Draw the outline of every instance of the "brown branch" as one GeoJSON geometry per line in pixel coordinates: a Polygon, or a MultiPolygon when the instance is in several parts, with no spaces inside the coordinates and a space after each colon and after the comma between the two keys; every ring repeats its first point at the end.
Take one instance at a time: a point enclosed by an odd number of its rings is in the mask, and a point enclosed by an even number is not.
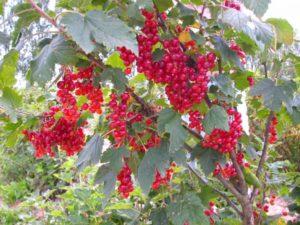
{"type": "Polygon", "coordinates": [[[244,200],[245,202],[244,196],[240,193],[239,192],[231,183],[224,179],[221,175],[218,175],[216,176],[218,180],[222,183],[224,187],[228,189],[237,199],[241,204],[244,204],[244,200]]]}
{"type": "Polygon", "coordinates": [[[246,196],[247,196],[248,192],[248,188],[246,183],[245,180],[243,173],[240,166],[237,161],[236,156],[236,155],[235,151],[231,151],[230,153],[230,157],[234,167],[237,173],[237,176],[240,182],[241,186],[241,193],[246,196]]]}
{"type": "Polygon", "coordinates": [[[42,17],[48,21],[54,26],[57,28],[62,32],[64,32],[62,28],[58,26],[58,25],[55,20],[51,17],[38,6],[34,1],[35,0],[27,0],[30,5],[31,3],[31,5],[35,10],[35,11],[41,15],[41,17],[42,17]]]}
{"type": "Polygon", "coordinates": [[[142,106],[143,111],[144,111],[146,116],[151,116],[155,115],[155,112],[150,105],[145,102],[144,99],[143,99],[136,94],[133,89],[127,86],[126,89],[126,90],[135,100],[137,102],[142,106]]]}
{"type": "Polygon", "coordinates": [[[203,141],[203,138],[200,134],[193,130],[189,128],[187,124],[184,123],[182,124],[183,126],[188,132],[201,141],[202,139],[203,141]]]}
{"type": "Polygon", "coordinates": [[[274,117],[274,113],[275,112],[271,111],[267,119],[265,131],[264,136],[264,143],[262,151],[261,159],[260,159],[256,173],[256,175],[258,178],[261,174],[263,167],[264,164],[267,158],[267,151],[269,144],[269,132],[272,118],[274,117]]]}
{"type": "MultiPolygon", "coordinates": [[[[267,158],[267,153],[269,142],[269,133],[272,117],[273,119],[274,113],[275,112],[271,111],[267,119],[265,131],[264,136],[264,143],[262,151],[262,153],[258,166],[256,173],[256,176],[259,178],[263,170],[263,166],[267,158]]],[[[259,188],[254,188],[251,195],[250,200],[252,202],[253,202],[256,195],[257,195],[258,189],[259,188]]]]}
{"type": "Polygon", "coordinates": [[[264,68],[264,72],[265,76],[266,79],[268,77],[268,73],[267,66],[266,62],[262,63],[262,64],[264,68]]]}
{"type": "Polygon", "coordinates": [[[204,2],[203,7],[202,5],[202,10],[200,14],[200,19],[204,19],[203,18],[205,11],[207,3],[208,2],[204,2]]]}
{"type": "Polygon", "coordinates": [[[242,213],[237,207],[229,198],[229,197],[222,192],[215,188],[209,185],[207,181],[199,174],[195,171],[189,163],[187,165],[189,170],[204,184],[208,186],[215,192],[219,194],[228,204],[229,205],[233,208],[240,217],[244,216],[243,215],[242,213]]]}

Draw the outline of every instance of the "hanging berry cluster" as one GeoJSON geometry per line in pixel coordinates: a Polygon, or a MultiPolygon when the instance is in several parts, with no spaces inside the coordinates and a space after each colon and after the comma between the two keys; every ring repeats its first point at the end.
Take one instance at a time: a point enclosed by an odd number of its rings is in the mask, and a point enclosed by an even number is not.
{"type": "Polygon", "coordinates": [[[115,146],[120,146],[127,143],[131,146],[132,150],[136,151],[140,151],[144,152],[160,143],[160,139],[158,135],[150,126],[154,126],[153,122],[150,118],[146,118],[140,113],[129,110],[129,105],[130,97],[129,93],[125,92],[118,97],[115,93],[111,94],[111,99],[109,103],[110,112],[107,117],[109,121],[109,127],[115,142],[115,146]],[[130,132],[132,128],[135,123],[140,123],[141,126],[145,124],[145,128],[140,131],[130,132]]]}
{"type": "Polygon", "coordinates": [[[214,202],[209,202],[209,209],[204,210],[204,215],[208,217],[209,217],[210,224],[213,225],[215,224],[215,222],[213,218],[213,215],[217,214],[216,213],[216,208],[214,202]]]}
{"type": "Polygon", "coordinates": [[[241,47],[234,42],[233,41],[230,45],[230,49],[234,51],[235,53],[236,51],[236,53],[241,60],[242,65],[243,64],[246,64],[246,56],[245,52],[241,49],[241,47]]]}
{"type": "Polygon", "coordinates": [[[190,111],[189,114],[189,128],[194,129],[199,132],[203,130],[203,127],[201,122],[204,117],[205,116],[201,115],[199,111],[190,111]]]}
{"type": "Polygon", "coordinates": [[[124,71],[126,75],[129,75],[131,72],[131,67],[133,63],[136,59],[136,57],[134,53],[130,50],[125,48],[126,47],[118,47],[117,49],[120,53],[121,55],[120,56],[122,60],[123,60],[126,67],[125,71],[124,71]]]}
{"type": "Polygon", "coordinates": [[[33,145],[35,149],[35,157],[40,158],[44,156],[44,155],[55,156],[54,150],[53,148],[60,146],[61,149],[65,151],[68,156],[72,155],[80,151],[84,144],[85,138],[82,127],[84,124],[80,126],[77,125],[77,122],[71,121],[63,117],[57,120],[54,117],[56,113],[61,110],[57,107],[51,107],[49,112],[44,113],[42,122],[41,127],[38,131],[30,131],[24,130],[23,133],[33,145]]]}
{"type": "MultiPolygon", "coordinates": [[[[139,53],[137,57],[137,71],[145,74],[148,79],[156,83],[164,84],[166,85],[165,89],[169,100],[173,107],[180,112],[184,112],[191,108],[195,104],[201,102],[206,94],[209,80],[208,71],[215,67],[215,61],[216,57],[213,52],[205,55],[201,55],[197,57],[196,62],[185,53],[178,38],[174,38],[169,40],[160,40],[158,32],[158,22],[155,14],[142,9],[142,14],[145,18],[145,24],[142,30],[143,34],[137,36],[139,53]],[[164,54],[160,60],[155,60],[153,56],[153,50],[159,42],[163,48],[164,54]],[[189,62],[196,63],[196,68],[188,66],[189,62]]],[[[121,58],[128,64],[128,58],[127,54],[122,54],[128,51],[123,46],[122,49],[121,58]]]]}
{"type": "Polygon", "coordinates": [[[224,6],[230,8],[232,8],[239,11],[241,10],[241,6],[240,6],[239,2],[232,0],[225,0],[224,2],[224,6]]]}
{"type": "Polygon", "coordinates": [[[248,82],[250,87],[254,86],[255,82],[255,81],[253,77],[254,76],[248,76],[247,79],[248,82]]]}
{"type": "Polygon", "coordinates": [[[100,87],[94,87],[92,83],[93,71],[93,67],[89,67],[86,69],[79,69],[79,73],[72,73],[72,71],[67,69],[64,70],[64,75],[62,81],[58,82],[57,100],[60,105],[51,107],[49,112],[45,112],[42,116],[41,126],[38,131],[23,131],[24,134],[29,140],[35,148],[35,156],[39,158],[45,155],[54,156],[54,148],[60,147],[68,156],[79,152],[83,147],[85,140],[85,136],[83,131],[83,127],[87,122],[79,123],[78,122],[83,110],[88,110],[93,113],[101,113],[101,105],[103,101],[102,91],[101,91],[100,87]],[[82,96],[86,96],[88,101],[79,108],[76,96],[82,96]]]}
{"type": "Polygon", "coordinates": [[[210,133],[212,134],[206,134],[202,143],[202,146],[206,148],[211,148],[221,153],[227,153],[232,151],[235,150],[238,140],[238,138],[240,138],[242,134],[242,122],[240,113],[236,111],[233,109],[229,109],[228,108],[227,113],[230,118],[229,119],[229,131],[222,130],[220,129],[215,129],[210,133]]]}
{"type": "Polygon", "coordinates": [[[111,99],[108,105],[109,105],[110,111],[111,111],[107,118],[109,121],[109,127],[112,132],[112,133],[116,146],[121,146],[124,142],[126,139],[128,133],[127,128],[127,122],[126,120],[128,104],[130,99],[130,95],[126,92],[121,95],[119,100],[117,94],[113,93],[112,93],[110,97],[111,99]]]}
{"type": "Polygon", "coordinates": [[[231,164],[233,163],[226,163],[224,167],[222,167],[218,162],[214,171],[213,170],[213,175],[215,176],[219,175],[223,177],[225,179],[229,179],[236,176],[237,174],[237,173],[233,165],[231,164]]]}
{"type": "Polygon", "coordinates": [[[117,179],[120,183],[118,188],[118,192],[120,193],[123,198],[128,198],[130,194],[134,189],[133,183],[131,177],[132,172],[128,165],[125,163],[117,177],[117,179]]]}
{"type": "Polygon", "coordinates": [[[270,124],[269,131],[269,142],[270,144],[274,144],[277,140],[278,139],[277,134],[276,125],[278,124],[278,120],[277,120],[276,116],[273,116],[273,117],[270,124]]]}
{"type": "Polygon", "coordinates": [[[250,167],[250,166],[249,162],[246,161],[243,153],[239,151],[238,153],[237,151],[236,157],[237,163],[241,166],[246,167],[250,167]]]}
{"type": "Polygon", "coordinates": [[[172,178],[172,176],[174,172],[174,168],[176,165],[176,163],[172,163],[170,168],[166,170],[165,175],[166,176],[162,176],[159,171],[156,171],[155,178],[155,179],[152,185],[152,189],[155,190],[159,189],[161,186],[165,186],[168,185],[168,184],[172,178]]]}

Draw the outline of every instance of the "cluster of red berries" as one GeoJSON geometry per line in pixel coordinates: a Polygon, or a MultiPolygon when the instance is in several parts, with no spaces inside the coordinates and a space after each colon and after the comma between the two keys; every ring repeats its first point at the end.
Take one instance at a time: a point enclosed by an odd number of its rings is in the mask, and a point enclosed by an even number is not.
{"type": "Polygon", "coordinates": [[[203,127],[201,122],[203,119],[204,118],[203,115],[201,115],[199,111],[190,111],[189,114],[189,128],[194,129],[199,132],[203,130],[203,127]]]}
{"type": "Polygon", "coordinates": [[[241,6],[240,6],[239,2],[238,2],[231,0],[225,0],[224,3],[225,7],[231,8],[235,9],[239,11],[241,10],[241,6]]]}
{"type": "Polygon", "coordinates": [[[216,208],[214,202],[209,202],[209,209],[204,210],[204,215],[208,217],[209,217],[210,223],[212,225],[216,224],[215,223],[214,218],[213,220],[213,215],[216,214],[216,208]]]}
{"type": "Polygon", "coordinates": [[[153,124],[152,119],[148,118],[147,119],[140,113],[133,112],[128,110],[128,105],[130,98],[129,93],[125,92],[118,97],[115,93],[111,94],[111,99],[109,103],[110,111],[111,111],[107,118],[109,121],[109,126],[117,147],[125,143],[127,140],[130,147],[131,146],[133,150],[145,152],[148,149],[158,145],[160,142],[160,138],[157,133],[150,128],[153,124]],[[145,125],[145,129],[141,131],[136,131],[133,135],[129,132],[129,128],[133,126],[135,123],[140,123],[145,125]]]}
{"type": "Polygon", "coordinates": [[[125,141],[128,134],[127,127],[127,113],[128,105],[130,98],[130,97],[129,93],[125,92],[119,97],[116,95],[118,94],[112,93],[110,97],[111,99],[108,105],[111,111],[109,115],[108,114],[107,119],[109,119],[109,127],[112,132],[113,138],[114,136],[115,143],[117,146],[121,146],[124,142],[125,141]]]}
{"type": "Polygon", "coordinates": [[[64,75],[61,81],[59,81],[57,85],[58,89],[57,94],[58,106],[51,107],[49,112],[44,112],[40,130],[38,131],[23,131],[25,135],[33,145],[36,151],[35,156],[39,158],[45,155],[54,156],[53,148],[60,147],[68,155],[72,155],[80,151],[84,145],[85,137],[83,130],[83,127],[86,123],[77,124],[83,110],[88,110],[93,113],[102,113],[101,106],[103,102],[103,95],[100,87],[94,87],[92,83],[93,75],[93,67],[89,67],[85,69],[79,69],[79,73],[74,73],[68,69],[64,69],[64,75]],[[86,96],[88,103],[83,104],[81,108],[79,109],[76,96],[86,96]],[[60,113],[63,115],[56,119],[56,115],[60,113]]]}
{"type": "Polygon", "coordinates": [[[131,177],[132,172],[128,165],[127,166],[126,162],[117,176],[117,179],[120,183],[118,188],[118,192],[120,193],[123,198],[128,198],[130,194],[134,189],[133,183],[131,177]]]}
{"type": "Polygon", "coordinates": [[[243,64],[246,64],[246,56],[245,52],[241,49],[239,45],[238,45],[234,42],[233,41],[230,45],[230,49],[234,51],[235,53],[236,51],[236,53],[241,60],[242,65],[243,64]]]}
{"type": "Polygon", "coordinates": [[[264,205],[261,204],[263,203],[258,202],[256,205],[257,208],[262,210],[267,213],[269,212],[269,209],[270,205],[275,205],[276,195],[272,194],[269,200],[269,202],[267,199],[264,205]]]}
{"type": "Polygon", "coordinates": [[[234,167],[231,163],[226,163],[224,167],[222,167],[218,162],[214,171],[213,170],[213,175],[215,176],[220,175],[225,179],[229,179],[236,176],[237,174],[237,173],[234,167]]]}
{"type": "Polygon", "coordinates": [[[85,125],[84,123],[80,126],[77,125],[77,121],[72,121],[68,120],[64,117],[60,118],[57,122],[54,117],[56,113],[60,110],[58,107],[51,107],[49,112],[47,112],[43,115],[43,119],[41,127],[39,131],[30,131],[24,130],[23,133],[33,145],[35,149],[35,157],[40,158],[46,155],[53,157],[55,154],[53,148],[60,146],[61,149],[65,151],[68,156],[75,154],[81,150],[85,142],[85,137],[82,126],[85,125]]]}
{"type": "Polygon", "coordinates": [[[173,162],[171,166],[168,170],[167,168],[164,178],[159,172],[160,171],[156,171],[155,178],[155,179],[152,185],[152,189],[156,190],[159,189],[160,186],[164,186],[168,185],[168,184],[172,178],[172,176],[174,172],[173,166],[174,167],[177,165],[174,163],[173,162]]]}
{"type": "Polygon", "coordinates": [[[254,86],[255,82],[254,78],[252,77],[254,76],[248,76],[247,79],[249,83],[250,88],[251,87],[254,86]]]}
{"type": "Polygon", "coordinates": [[[244,167],[250,167],[250,164],[247,162],[246,162],[244,158],[245,158],[243,153],[242,152],[238,152],[236,155],[236,159],[238,164],[244,167]]]}
{"type": "MultiPolygon", "coordinates": [[[[258,203],[256,204],[257,208],[267,213],[268,213],[270,209],[269,210],[270,206],[274,206],[275,204],[276,199],[277,199],[276,195],[272,194],[270,198],[266,200],[265,204],[263,205],[260,203],[258,203]]],[[[282,209],[281,214],[283,216],[287,216],[289,215],[288,210],[284,209],[282,209]]],[[[254,215],[256,217],[258,217],[258,214],[255,210],[254,215]]]]}
{"type": "Polygon", "coordinates": [[[276,125],[278,124],[278,120],[277,120],[276,116],[273,116],[269,129],[269,134],[270,134],[269,138],[269,142],[270,144],[274,144],[277,140],[278,139],[277,134],[276,125]]]}
{"type": "Polygon", "coordinates": [[[207,90],[207,86],[209,79],[208,73],[215,65],[216,56],[212,53],[207,53],[209,54],[199,56],[195,62],[189,56],[185,54],[180,42],[177,38],[161,41],[158,32],[158,27],[159,25],[154,13],[149,12],[145,10],[142,10],[142,14],[145,18],[145,25],[142,29],[143,34],[137,36],[139,54],[137,58],[137,69],[139,73],[144,73],[149,80],[166,85],[165,89],[169,100],[176,110],[180,112],[184,112],[189,109],[195,104],[201,102],[206,94],[207,90]],[[159,60],[155,61],[152,54],[154,46],[159,42],[162,44],[164,52],[163,57],[159,60]],[[197,63],[197,68],[190,67],[188,63],[197,63]]]}
{"type": "Polygon", "coordinates": [[[238,138],[240,138],[242,134],[242,122],[240,113],[233,109],[229,109],[228,108],[227,113],[229,116],[229,131],[227,131],[219,129],[215,129],[210,133],[212,134],[206,134],[202,143],[203,148],[211,148],[222,153],[227,153],[234,150],[236,147],[238,140],[238,138]]]}
{"type": "Polygon", "coordinates": [[[147,150],[156,146],[160,143],[161,140],[157,133],[158,132],[156,132],[152,130],[146,129],[141,132],[136,133],[135,136],[129,136],[129,144],[132,148],[133,150],[143,152],[147,151],[147,150]]]}
{"type": "Polygon", "coordinates": [[[136,59],[136,55],[130,50],[125,48],[126,47],[118,47],[117,49],[120,53],[120,57],[123,61],[126,67],[125,71],[124,71],[126,75],[129,75],[131,72],[131,67],[133,63],[136,59]]]}
{"type": "Polygon", "coordinates": [[[71,70],[67,69],[64,70],[64,76],[62,80],[58,82],[57,86],[59,90],[58,90],[57,94],[59,102],[62,106],[64,115],[69,119],[76,121],[80,115],[79,110],[77,105],[77,101],[75,96],[85,96],[88,100],[88,102],[82,105],[80,110],[88,110],[92,113],[96,113],[101,114],[102,112],[101,106],[103,102],[103,95],[102,91],[100,87],[95,87],[93,84],[93,75],[94,77],[93,68],[92,66],[84,69],[79,69],[79,73],[73,73],[71,70]]]}

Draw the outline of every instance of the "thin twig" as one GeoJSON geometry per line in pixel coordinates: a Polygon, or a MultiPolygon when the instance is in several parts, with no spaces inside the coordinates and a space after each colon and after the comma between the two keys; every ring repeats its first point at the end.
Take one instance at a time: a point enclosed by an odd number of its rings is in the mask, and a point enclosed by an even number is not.
{"type": "Polygon", "coordinates": [[[241,186],[241,190],[243,195],[247,195],[248,193],[248,188],[246,183],[245,180],[243,173],[240,166],[237,161],[236,156],[236,155],[235,151],[231,151],[230,153],[230,157],[234,167],[237,173],[237,176],[240,182],[241,186]]]}
{"type": "Polygon", "coordinates": [[[195,131],[191,129],[187,126],[188,125],[184,123],[182,124],[185,129],[191,134],[199,140],[203,140],[203,137],[199,134],[201,133],[198,133],[195,131]]]}
{"type": "Polygon", "coordinates": [[[222,192],[215,188],[209,185],[207,181],[199,174],[195,171],[189,163],[187,165],[189,170],[204,184],[208,186],[215,192],[219,194],[228,204],[229,205],[235,210],[240,217],[242,217],[243,214],[242,213],[237,207],[229,198],[229,197],[222,192]]]}
{"type": "Polygon", "coordinates": [[[258,178],[261,174],[263,167],[264,164],[267,158],[267,151],[269,143],[269,132],[272,118],[274,117],[274,113],[275,112],[271,111],[267,119],[265,131],[264,136],[264,143],[262,151],[261,159],[260,159],[256,173],[256,175],[258,178]]]}
{"type": "Polygon", "coordinates": [[[264,72],[265,76],[266,79],[268,77],[268,73],[267,66],[266,62],[262,63],[262,64],[264,68],[264,72]]]}
{"type": "Polygon", "coordinates": [[[27,0],[31,5],[37,12],[38,13],[44,18],[48,21],[54,26],[60,30],[62,32],[64,32],[62,28],[58,26],[58,25],[55,20],[51,17],[38,6],[34,1],[35,0],[27,0]]]}
{"type": "Polygon", "coordinates": [[[203,7],[202,5],[202,10],[200,14],[200,19],[204,19],[203,18],[207,4],[207,2],[204,2],[203,7]]]}
{"type": "Polygon", "coordinates": [[[240,203],[244,203],[244,196],[240,193],[239,192],[230,182],[225,179],[220,175],[218,175],[216,176],[218,180],[222,183],[224,187],[228,189],[237,199],[240,203]]]}

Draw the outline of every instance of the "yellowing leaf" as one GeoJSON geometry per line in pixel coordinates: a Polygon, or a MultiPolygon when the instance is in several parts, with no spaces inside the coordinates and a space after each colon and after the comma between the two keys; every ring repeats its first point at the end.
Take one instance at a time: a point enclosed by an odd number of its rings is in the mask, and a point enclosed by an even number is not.
{"type": "Polygon", "coordinates": [[[195,24],[190,25],[190,27],[198,29],[200,28],[200,23],[198,22],[193,23],[195,24]]]}
{"type": "Polygon", "coordinates": [[[178,39],[179,37],[179,41],[183,43],[186,43],[192,40],[192,39],[189,32],[188,31],[184,31],[180,33],[178,39]]]}

